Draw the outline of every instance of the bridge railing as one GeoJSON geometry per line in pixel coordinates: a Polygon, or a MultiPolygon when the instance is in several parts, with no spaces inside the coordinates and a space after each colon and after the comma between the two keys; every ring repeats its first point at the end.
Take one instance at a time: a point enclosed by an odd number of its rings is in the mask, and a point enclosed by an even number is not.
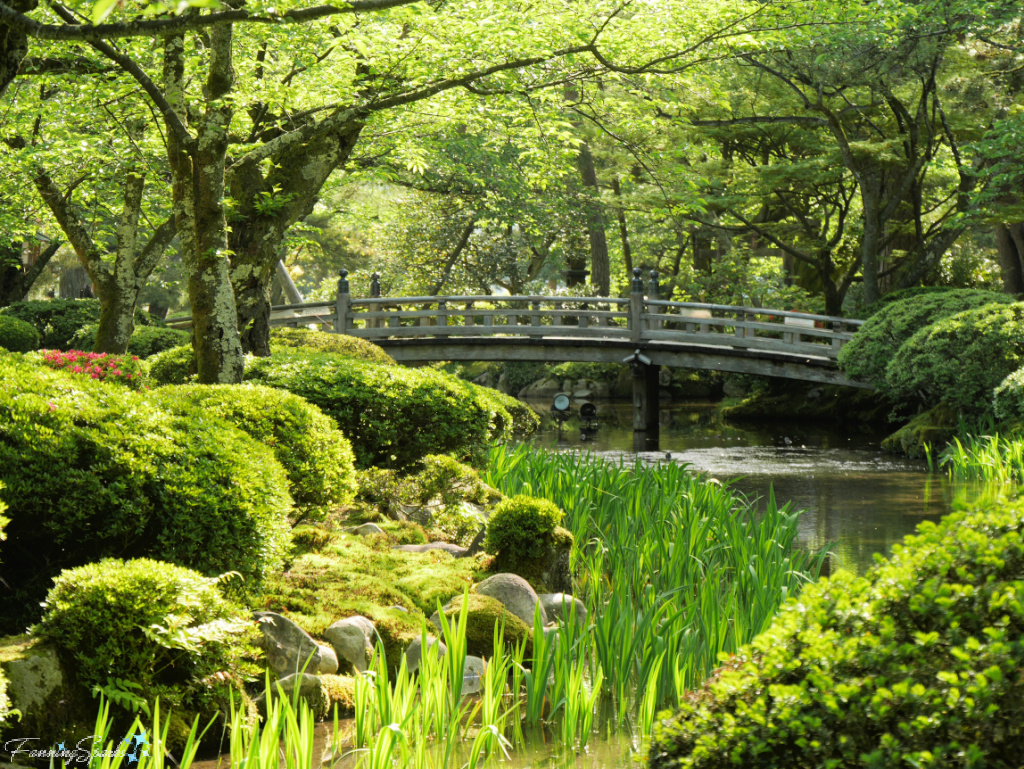
{"type": "MultiPolygon", "coordinates": [[[[564,337],[594,340],[627,340],[639,346],[651,342],[672,342],[804,354],[834,359],[862,321],[830,316],[761,308],[661,300],[655,271],[646,285],[635,268],[629,298],[546,296],[504,296],[484,295],[380,297],[379,274],[373,274],[370,298],[352,299],[346,271],[342,270],[336,301],[273,306],[270,319],[270,326],[305,327],[316,324],[334,332],[380,342],[412,338],[503,337],[523,338],[564,337]]],[[[173,327],[188,327],[191,318],[172,318],[167,323],[173,327]]]]}

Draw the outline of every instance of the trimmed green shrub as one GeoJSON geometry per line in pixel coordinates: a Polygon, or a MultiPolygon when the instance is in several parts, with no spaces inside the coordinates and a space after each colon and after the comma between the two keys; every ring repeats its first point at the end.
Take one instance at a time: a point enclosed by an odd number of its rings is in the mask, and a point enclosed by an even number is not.
{"type": "Polygon", "coordinates": [[[504,563],[517,564],[535,560],[542,557],[551,540],[552,535],[563,517],[562,511],[551,501],[523,495],[518,495],[501,501],[494,507],[488,521],[484,547],[487,552],[498,556],[504,563]]]}
{"type": "Polygon", "coordinates": [[[990,305],[958,314],[921,329],[903,344],[886,366],[886,391],[896,402],[911,402],[920,399],[927,403],[947,402],[966,414],[980,414],[991,410],[993,389],[1024,364],[1024,303],[990,305]]]}
{"type": "Polygon", "coordinates": [[[282,328],[274,328],[270,331],[272,352],[281,348],[296,348],[312,352],[334,353],[346,357],[355,358],[384,365],[397,365],[394,359],[378,346],[366,340],[350,336],[304,329],[282,328]]]}
{"type": "MultiPolygon", "coordinates": [[[[65,350],[72,349],[71,340],[84,325],[98,323],[100,316],[100,303],[97,299],[69,300],[54,299],[18,302],[0,309],[0,314],[20,319],[33,325],[41,336],[40,346],[44,348],[65,350]]],[[[135,313],[135,323],[139,326],[159,325],[160,321],[145,311],[137,309],[135,313]]]]}
{"type": "Polygon", "coordinates": [[[41,621],[34,629],[72,663],[78,681],[92,691],[103,690],[114,703],[131,711],[160,697],[162,707],[183,708],[208,717],[227,704],[230,691],[238,703],[243,680],[252,677],[252,663],[244,661],[257,632],[252,621],[239,617],[244,610],[229,603],[218,590],[218,580],[180,566],[147,559],[126,561],[106,560],[62,572],[47,595],[41,621]]]}
{"type": "Polygon", "coordinates": [[[38,349],[40,344],[40,335],[32,325],[17,318],[0,315],[0,347],[11,352],[30,352],[38,349]]]}
{"type": "Polygon", "coordinates": [[[232,588],[243,593],[257,593],[266,574],[279,564],[288,543],[288,514],[292,509],[284,471],[270,450],[224,421],[206,413],[184,416],[166,413],[137,393],[34,366],[0,356],[0,480],[4,481],[10,519],[0,572],[0,624],[19,628],[39,617],[38,606],[59,571],[106,557],[153,557],[194,568],[208,576],[236,570],[242,577],[232,588]]]}
{"type": "Polygon", "coordinates": [[[430,369],[407,369],[396,366],[384,366],[326,353],[279,352],[270,357],[254,359],[248,367],[245,375],[248,380],[289,391],[313,403],[334,419],[352,442],[357,467],[381,466],[407,469],[427,454],[450,453],[461,459],[482,461],[482,454],[489,442],[509,438],[513,419],[495,393],[430,369]]]}
{"type": "Polygon", "coordinates": [[[994,412],[997,419],[1004,421],[1024,419],[1024,369],[1018,369],[1006,377],[995,389],[993,395],[994,412]]]}
{"type": "Polygon", "coordinates": [[[979,290],[957,289],[917,293],[887,304],[869,318],[839,353],[839,365],[850,378],[870,383],[879,388],[885,388],[885,366],[908,339],[920,330],[938,321],[968,310],[995,303],[1008,304],[1015,300],[1005,294],[979,290]]]}
{"type": "Polygon", "coordinates": [[[167,385],[186,384],[196,373],[196,368],[193,347],[189,344],[170,349],[156,354],[147,360],[150,381],[157,386],[167,385]]]}
{"type": "MultiPolygon", "coordinates": [[[[134,330],[127,348],[127,353],[145,359],[165,350],[191,344],[191,336],[189,332],[181,330],[158,326],[137,326],[134,330]]],[[[96,332],[98,328],[98,324],[88,324],[77,331],[69,343],[71,349],[82,350],[92,350],[95,345],[96,332]]]]}
{"type": "Polygon", "coordinates": [[[285,391],[250,384],[246,385],[184,385],[163,387],[153,393],[153,400],[168,411],[183,414],[206,413],[226,420],[272,450],[287,474],[290,491],[296,507],[296,520],[323,518],[332,507],[351,503],[354,497],[356,484],[351,445],[332,420],[318,408],[299,397],[285,391]]]}
{"type": "Polygon", "coordinates": [[[1024,503],[991,501],[947,516],[940,524],[925,523],[884,561],[860,578],[844,572],[809,586],[783,606],[769,630],[738,651],[701,690],[686,695],[677,714],[657,722],[648,760],[651,769],[759,767],[985,767],[997,769],[1019,768],[1024,744],[1024,604],[1021,600],[1024,567],[1024,503]]]}

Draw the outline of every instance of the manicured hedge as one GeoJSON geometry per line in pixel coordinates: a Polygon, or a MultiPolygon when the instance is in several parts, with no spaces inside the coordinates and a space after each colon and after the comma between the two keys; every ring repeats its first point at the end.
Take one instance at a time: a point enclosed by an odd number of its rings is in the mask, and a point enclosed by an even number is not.
{"type": "Polygon", "coordinates": [[[969,416],[991,411],[993,390],[1010,374],[1024,365],[1024,303],[991,305],[967,311],[939,321],[919,331],[903,344],[887,365],[885,387],[890,397],[899,403],[919,400],[932,405],[945,401],[969,416]]]}
{"type": "Polygon", "coordinates": [[[272,351],[284,348],[296,348],[312,352],[327,352],[386,365],[397,365],[393,358],[381,348],[371,342],[355,337],[305,329],[273,328],[270,333],[272,351]]]}
{"type": "MultiPolygon", "coordinates": [[[[65,350],[72,349],[71,339],[85,325],[98,323],[100,316],[100,303],[97,299],[74,300],[65,300],[55,299],[18,302],[0,309],[0,314],[20,319],[33,325],[41,336],[40,346],[44,348],[65,350]]],[[[160,325],[157,318],[138,308],[135,314],[135,322],[137,326],[160,325]]]]}
{"type": "Polygon", "coordinates": [[[186,384],[196,374],[196,368],[193,349],[190,344],[169,349],[156,354],[147,360],[150,381],[156,386],[182,384],[186,384]]]}
{"type": "Polygon", "coordinates": [[[879,388],[885,388],[885,367],[903,344],[918,331],[938,321],[964,311],[995,303],[1010,304],[1014,299],[1005,294],[980,290],[952,289],[936,292],[918,292],[887,304],[872,315],[841,350],[839,356],[839,365],[851,378],[870,383],[879,388]]]}
{"type": "Polygon", "coordinates": [[[140,688],[121,687],[113,695],[116,704],[130,710],[124,691],[151,703],[160,697],[163,714],[183,708],[204,715],[204,723],[220,708],[227,708],[231,691],[238,704],[243,676],[251,672],[244,658],[255,631],[252,622],[241,615],[248,613],[226,600],[219,590],[217,578],[208,578],[193,570],[150,559],[124,561],[110,559],[61,572],[46,598],[43,617],[35,630],[71,662],[78,682],[88,688],[108,686],[111,679],[127,680],[140,688]]]}
{"type": "Polygon", "coordinates": [[[860,578],[844,572],[809,587],[782,607],[771,628],[737,653],[701,690],[687,695],[677,715],[666,714],[656,728],[649,756],[650,769],[761,767],[878,767],[976,767],[1015,769],[1021,765],[1024,744],[1024,503],[991,501],[949,515],[939,524],[926,523],[885,561],[860,578]]]}
{"type": "Polygon", "coordinates": [[[28,364],[10,356],[0,356],[0,474],[10,518],[0,571],[0,626],[18,630],[39,617],[38,606],[59,571],[107,557],[154,557],[194,568],[209,576],[236,570],[244,578],[233,583],[236,590],[257,592],[265,575],[278,565],[288,542],[288,516],[292,507],[284,472],[271,451],[225,421],[206,414],[182,416],[163,411],[141,394],[28,364]]]}
{"type": "Polygon", "coordinates": [[[1017,420],[1024,420],[1024,369],[1019,369],[1008,375],[995,389],[993,399],[994,411],[996,418],[1002,421],[1017,420]]]}
{"type": "Polygon", "coordinates": [[[158,388],[151,397],[165,410],[188,415],[197,412],[210,414],[226,420],[271,449],[287,473],[290,491],[295,503],[297,519],[320,519],[333,507],[351,503],[354,497],[356,484],[351,445],[332,420],[314,405],[297,396],[282,390],[250,384],[246,385],[183,385],[158,388]]]}
{"type": "Polygon", "coordinates": [[[0,315],[0,347],[10,352],[30,352],[39,348],[40,336],[34,326],[17,318],[0,315]]]}
{"type": "Polygon", "coordinates": [[[448,453],[462,459],[482,460],[482,452],[491,440],[508,438],[513,432],[515,416],[506,409],[504,397],[494,391],[472,385],[432,369],[412,369],[374,364],[332,354],[277,351],[272,357],[253,360],[246,371],[246,379],[289,391],[313,403],[334,419],[352,443],[358,467],[374,466],[408,468],[428,454],[448,453]]]}
{"type": "MultiPolygon", "coordinates": [[[[191,336],[189,332],[175,329],[157,326],[137,326],[134,330],[127,348],[127,353],[144,359],[149,358],[162,351],[185,345],[191,345],[191,336]]],[[[79,329],[71,339],[69,344],[72,349],[85,350],[94,350],[98,324],[88,324],[79,329]]]]}

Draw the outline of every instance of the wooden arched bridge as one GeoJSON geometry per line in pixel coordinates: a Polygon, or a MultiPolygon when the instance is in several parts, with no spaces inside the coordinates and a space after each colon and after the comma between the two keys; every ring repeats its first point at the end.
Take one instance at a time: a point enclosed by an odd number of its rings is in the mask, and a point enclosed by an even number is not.
{"type": "MultiPolygon", "coordinates": [[[[630,362],[634,375],[635,429],[657,429],[658,370],[661,366],[718,370],[856,387],[868,386],[845,378],[836,365],[837,354],[863,321],[779,310],[660,300],[655,272],[646,285],[635,268],[629,298],[545,296],[443,296],[381,297],[378,275],[374,274],[370,298],[352,299],[346,271],[342,271],[335,301],[273,306],[270,325],[303,328],[317,323],[326,330],[374,341],[401,363],[440,361],[630,362]]],[[[170,325],[187,326],[189,318],[171,320],[170,325]]]]}

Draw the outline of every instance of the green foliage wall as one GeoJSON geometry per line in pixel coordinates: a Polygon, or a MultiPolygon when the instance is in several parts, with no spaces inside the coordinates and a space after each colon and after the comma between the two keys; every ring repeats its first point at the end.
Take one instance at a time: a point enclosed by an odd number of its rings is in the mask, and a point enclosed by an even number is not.
{"type": "Polygon", "coordinates": [[[386,365],[397,365],[393,358],[381,348],[371,342],[355,337],[306,329],[274,328],[271,332],[271,348],[296,348],[310,351],[335,353],[341,355],[386,365]]]}
{"type": "Polygon", "coordinates": [[[818,767],[880,769],[892,767],[982,767],[1008,769],[1019,767],[1024,746],[1024,643],[1024,579],[1024,502],[989,501],[948,516],[939,524],[926,523],[885,561],[860,578],[844,572],[809,587],[782,607],[770,629],[738,652],[703,688],[685,697],[678,712],[657,724],[648,760],[652,769],[749,767],[818,767]]]}
{"type": "MultiPolygon", "coordinates": [[[[181,330],[157,326],[137,326],[134,330],[127,347],[127,353],[142,358],[149,358],[160,352],[180,346],[191,344],[191,336],[189,332],[181,330]]],[[[74,335],[68,343],[71,349],[84,350],[93,350],[95,343],[96,333],[98,328],[98,324],[89,324],[80,328],[74,335]]]]}
{"type": "Polygon", "coordinates": [[[235,570],[244,578],[233,584],[238,591],[257,592],[266,574],[278,565],[287,544],[289,514],[292,507],[286,476],[270,450],[224,421],[210,415],[173,415],[160,409],[141,394],[30,365],[11,356],[0,356],[0,479],[4,484],[10,519],[0,576],[8,587],[0,593],[0,616],[5,627],[17,629],[38,618],[38,604],[59,571],[105,557],[154,557],[194,568],[209,576],[235,570]]]}
{"type": "Polygon", "coordinates": [[[993,292],[963,289],[965,290],[916,291],[901,299],[887,303],[870,317],[839,353],[839,365],[851,378],[870,383],[879,388],[885,388],[885,370],[887,364],[906,341],[918,331],[935,322],[967,310],[995,303],[1007,304],[1013,302],[1013,297],[993,292]]]}
{"type": "Polygon", "coordinates": [[[969,416],[991,411],[993,391],[1006,377],[1024,364],[1024,303],[985,306],[946,318],[920,330],[904,343],[887,364],[885,377],[886,391],[895,401],[910,402],[919,399],[932,404],[947,402],[969,416]]]}

